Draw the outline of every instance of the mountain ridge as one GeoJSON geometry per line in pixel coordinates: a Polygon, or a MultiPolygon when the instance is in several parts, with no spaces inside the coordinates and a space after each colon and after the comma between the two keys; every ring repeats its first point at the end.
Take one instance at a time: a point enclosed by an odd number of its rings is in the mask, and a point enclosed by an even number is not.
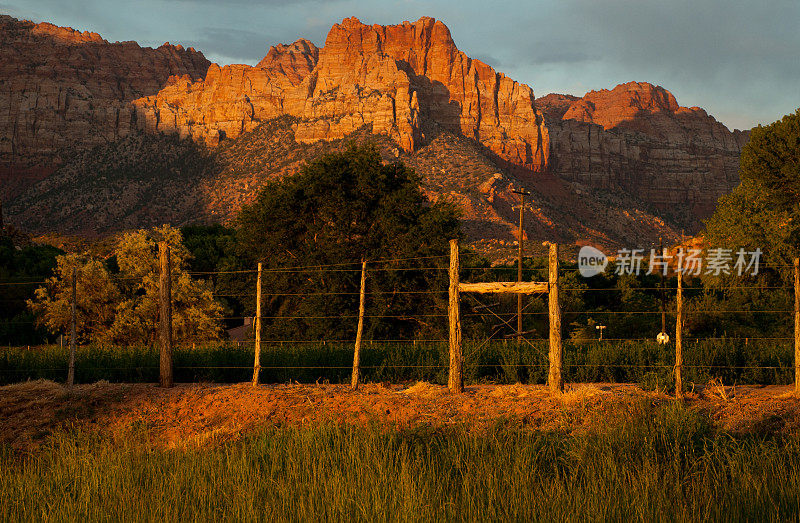
{"type": "MultiPolygon", "coordinates": [[[[240,146],[270,150],[271,144],[293,156],[313,155],[291,164],[295,170],[322,150],[334,150],[350,139],[380,143],[386,161],[405,160],[420,171],[429,198],[453,198],[465,212],[464,224],[474,242],[514,242],[515,187],[533,191],[526,233],[530,238],[619,246],[628,241],[644,242],[676,236],[678,230],[696,231],[717,200],[738,183],[738,155],[748,133],[732,132],[700,108],[682,108],[668,90],[643,82],[629,82],[608,90],[591,91],[582,97],[552,94],[536,99],[531,88],[460,52],[443,22],[425,16],[418,21],[386,26],[364,24],[352,17],[334,25],[321,49],[306,39],[272,46],[257,66],[212,64],[191,48],[167,45],[141,52],[151,57],[156,72],[137,98],[132,87],[107,97],[84,96],[83,103],[107,108],[90,113],[100,132],[64,134],[64,147],[41,147],[40,163],[36,164],[36,141],[30,142],[29,169],[41,171],[30,179],[12,162],[10,181],[0,196],[9,203],[10,219],[32,220],[22,202],[42,210],[58,204],[45,188],[47,176],[85,176],[111,199],[103,205],[112,207],[115,194],[137,208],[145,205],[129,199],[152,197],[152,188],[135,197],[136,190],[98,186],[99,180],[69,162],[86,151],[142,134],[169,134],[195,142],[217,160],[240,146]],[[276,129],[276,142],[263,135],[264,129],[276,129]],[[176,70],[161,80],[168,68],[176,70]]],[[[191,191],[212,191],[216,202],[193,207],[199,220],[229,218],[267,180],[288,174],[277,155],[267,153],[277,163],[225,178],[225,168],[195,165],[193,173],[156,169],[166,187],[191,178],[191,191]]],[[[171,211],[159,200],[160,217],[141,210],[120,221],[109,208],[81,214],[82,232],[107,230],[108,224],[136,225],[160,219],[186,221],[183,211],[171,211]]],[[[114,49],[143,49],[132,43],[109,44],[97,34],[60,29],[48,23],[35,38],[60,38],[45,49],[92,47],[115,57],[114,49]]],[[[27,79],[26,63],[11,60],[0,83],[12,109],[18,92],[11,86],[14,70],[27,79]]],[[[57,103],[39,115],[70,126],[72,122],[57,103]]],[[[8,169],[9,144],[0,144],[0,162],[8,169]]],[[[188,193],[173,201],[203,201],[198,194],[188,193]]],[[[45,220],[41,226],[65,227],[63,220],[45,220]]],[[[104,73],[93,80],[102,88],[109,75],[104,73]]],[[[2,50],[12,47],[7,36],[0,40],[2,50]]],[[[175,152],[174,145],[164,142],[165,150],[175,152]]],[[[80,77],[77,71],[68,71],[67,78],[80,77]]],[[[11,119],[0,114],[0,127],[11,119]]],[[[147,176],[146,187],[159,180],[147,176]]],[[[135,78],[122,80],[136,86],[135,78]]]]}
{"type": "Polygon", "coordinates": [[[197,50],[165,44],[156,49],[140,47],[136,42],[109,43],[97,34],[59,27],[45,22],[36,24],[0,14],[0,178],[3,182],[0,194],[4,199],[23,190],[28,181],[35,181],[49,175],[62,160],[63,153],[76,146],[89,147],[121,138],[137,128],[135,111],[129,102],[146,94],[157,92],[172,74],[186,74],[198,78],[205,74],[210,62],[197,50]]]}

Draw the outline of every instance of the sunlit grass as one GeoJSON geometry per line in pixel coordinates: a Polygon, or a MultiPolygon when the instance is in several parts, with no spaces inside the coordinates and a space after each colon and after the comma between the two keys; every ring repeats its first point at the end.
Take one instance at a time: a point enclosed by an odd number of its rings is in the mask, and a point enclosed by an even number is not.
{"type": "Polygon", "coordinates": [[[84,433],[62,434],[46,449],[25,457],[13,456],[7,449],[0,457],[0,519],[7,521],[52,520],[303,520],[512,520],[605,521],[796,520],[800,514],[800,442],[796,439],[778,439],[769,435],[738,437],[719,433],[700,415],[678,406],[654,407],[643,405],[638,415],[610,427],[575,435],[530,431],[511,424],[499,424],[486,432],[476,433],[466,426],[437,429],[424,426],[403,429],[375,425],[269,428],[241,440],[204,449],[165,450],[148,445],[145,426],[113,441],[84,433]]]}

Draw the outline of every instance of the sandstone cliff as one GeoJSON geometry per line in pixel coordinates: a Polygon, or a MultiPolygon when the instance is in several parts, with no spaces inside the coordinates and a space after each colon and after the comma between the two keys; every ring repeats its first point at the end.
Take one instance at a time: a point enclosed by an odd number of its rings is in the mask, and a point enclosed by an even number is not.
{"type": "Polygon", "coordinates": [[[233,139],[253,129],[261,122],[287,113],[293,102],[292,96],[318,62],[319,49],[307,40],[299,40],[291,45],[273,46],[256,67],[240,64],[229,65],[222,67],[214,63],[210,66],[204,79],[195,81],[188,75],[170,78],[167,86],[156,94],[133,101],[137,110],[139,126],[146,131],[173,133],[215,146],[225,139],[233,139]]]}
{"type": "Polygon", "coordinates": [[[118,139],[136,128],[135,111],[130,102],[137,98],[157,92],[171,75],[188,75],[194,79],[204,76],[210,63],[196,50],[165,44],[156,49],[140,47],[136,42],[109,43],[95,33],[81,32],[47,23],[36,24],[0,14],[0,166],[10,179],[12,169],[48,166],[58,162],[58,155],[65,149],[76,145],[87,147],[118,139]]]}
{"type": "Polygon", "coordinates": [[[178,79],[158,94],[134,101],[141,117],[138,122],[146,129],[176,132],[217,145],[220,138],[233,138],[255,127],[259,121],[286,114],[301,118],[294,132],[298,142],[337,139],[366,125],[375,133],[391,136],[405,151],[411,151],[431,138],[430,133],[442,128],[475,139],[503,160],[529,170],[540,171],[546,169],[549,152],[548,134],[541,114],[536,109],[532,90],[459,51],[445,25],[431,18],[391,26],[365,25],[353,17],[332,28],[321,51],[304,41],[272,49],[257,67],[242,66],[212,67],[204,81],[192,82],[187,78],[178,79]]]}
{"type": "Polygon", "coordinates": [[[590,91],[583,98],[553,94],[538,99],[537,103],[544,113],[550,133],[552,158],[550,170],[563,179],[595,188],[611,190],[621,189],[665,212],[689,229],[696,229],[700,219],[708,217],[715,207],[717,199],[739,183],[738,165],[741,148],[747,141],[749,133],[729,130],[702,109],[681,107],[669,91],[647,83],[633,82],[616,86],[613,90],[590,91]]]}

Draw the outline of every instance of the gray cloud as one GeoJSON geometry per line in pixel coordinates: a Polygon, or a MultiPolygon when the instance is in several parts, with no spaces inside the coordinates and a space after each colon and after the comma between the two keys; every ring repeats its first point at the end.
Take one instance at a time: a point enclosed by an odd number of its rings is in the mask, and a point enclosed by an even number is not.
{"type": "MultiPolygon", "coordinates": [[[[467,53],[491,42],[491,52],[509,75],[532,86],[540,96],[549,92],[565,92],[579,96],[592,89],[610,88],[619,83],[635,80],[659,84],[672,91],[682,105],[699,105],[730,126],[744,128],[772,121],[793,110],[800,104],[796,86],[800,80],[800,61],[796,58],[800,44],[800,4],[794,0],[776,0],[765,6],[742,0],[672,0],[668,1],[632,0],[547,0],[514,12],[513,17],[502,11],[484,11],[476,31],[467,31],[458,43],[467,53]]],[[[474,24],[477,15],[469,17],[474,24]]]]}
{"type": "MultiPolygon", "coordinates": [[[[267,6],[284,6],[309,3],[319,3],[326,0],[227,0],[223,3],[230,5],[267,6]]],[[[221,0],[170,0],[176,4],[206,4],[219,5],[221,0]]]]}
{"type": "Polygon", "coordinates": [[[569,64],[571,65],[598,60],[598,55],[590,53],[591,47],[586,42],[568,41],[539,41],[530,46],[529,51],[520,57],[523,63],[535,65],[548,64],[569,64]]]}
{"type": "Polygon", "coordinates": [[[205,27],[198,31],[197,39],[187,41],[186,45],[190,45],[200,50],[247,63],[259,60],[265,56],[269,46],[277,42],[269,42],[264,34],[249,30],[209,27],[205,27]]]}

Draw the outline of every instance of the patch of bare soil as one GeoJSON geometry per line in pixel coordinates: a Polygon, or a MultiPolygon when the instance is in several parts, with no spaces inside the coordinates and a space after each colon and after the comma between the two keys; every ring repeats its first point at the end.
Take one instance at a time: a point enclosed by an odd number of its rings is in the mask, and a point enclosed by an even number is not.
{"type": "MultiPolygon", "coordinates": [[[[663,404],[674,401],[661,392],[645,391],[636,386],[623,384],[569,384],[563,394],[554,394],[541,385],[476,385],[467,387],[463,395],[451,395],[445,387],[423,382],[411,385],[364,384],[355,393],[346,385],[263,385],[255,388],[250,385],[181,384],[167,390],[150,384],[113,384],[106,382],[77,386],[71,391],[56,383],[40,380],[0,387],[0,443],[19,451],[30,451],[42,444],[53,432],[73,427],[114,436],[129,433],[132,427],[145,427],[154,444],[166,446],[197,446],[234,439],[261,427],[291,424],[362,423],[373,420],[396,426],[465,424],[479,431],[498,422],[514,422],[535,430],[582,431],[595,426],[613,424],[646,403],[663,404]]],[[[687,405],[704,412],[722,428],[735,432],[762,431],[800,434],[800,402],[786,386],[747,386],[727,387],[712,383],[687,395],[687,405]]]]}

